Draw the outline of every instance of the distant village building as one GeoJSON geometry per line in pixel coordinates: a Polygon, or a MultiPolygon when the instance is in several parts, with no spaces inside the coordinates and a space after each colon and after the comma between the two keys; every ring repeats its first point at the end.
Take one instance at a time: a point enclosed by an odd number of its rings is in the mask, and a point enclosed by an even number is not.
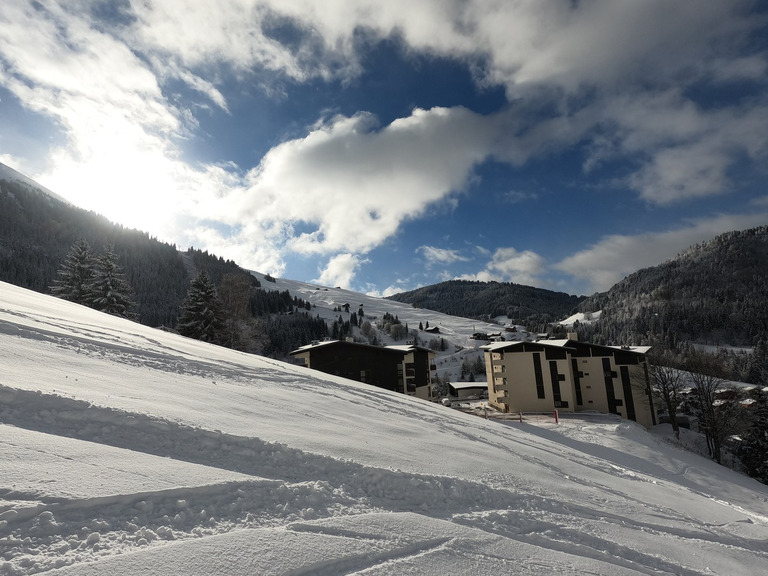
{"type": "Polygon", "coordinates": [[[432,387],[436,368],[434,363],[435,353],[428,349],[410,344],[399,346],[374,346],[347,341],[329,340],[300,347],[290,353],[303,366],[349,379],[428,400],[433,396],[432,387]]]}
{"type": "Polygon", "coordinates": [[[488,387],[486,382],[452,382],[448,384],[448,392],[449,396],[457,400],[470,399],[477,399],[488,396],[488,387]]]}
{"type": "Polygon", "coordinates": [[[622,347],[600,346],[579,342],[573,339],[526,342],[521,341],[492,343],[481,347],[485,352],[489,404],[504,412],[550,412],[556,409],[561,412],[595,411],[616,414],[649,427],[657,423],[653,409],[645,354],[650,347],[622,347]]]}

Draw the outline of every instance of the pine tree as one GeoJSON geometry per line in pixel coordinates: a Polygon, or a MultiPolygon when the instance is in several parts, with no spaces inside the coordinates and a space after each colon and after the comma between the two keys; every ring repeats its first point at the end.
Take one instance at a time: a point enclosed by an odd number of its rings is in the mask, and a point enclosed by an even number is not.
{"type": "Polygon", "coordinates": [[[224,332],[222,344],[232,348],[242,349],[246,344],[246,330],[249,324],[249,303],[252,285],[250,276],[227,273],[222,277],[220,289],[220,300],[223,306],[226,318],[225,320],[226,328],[224,332]]]}
{"type": "Polygon", "coordinates": [[[751,476],[768,485],[768,398],[765,394],[761,394],[756,405],[749,430],[743,435],[743,439],[738,451],[738,454],[745,471],[751,476]]]}
{"type": "Polygon", "coordinates": [[[177,325],[177,331],[184,336],[212,343],[220,343],[224,328],[224,313],[214,285],[209,279],[207,274],[203,269],[192,281],[186,297],[181,306],[179,321],[177,325]]]}
{"type": "Polygon", "coordinates": [[[86,304],[95,309],[116,316],[136,320],[136,315],[132,313],[131,309],[134,305],[131,287],[117,263],[117,257],[112,246],[106,246],[103,254],[97,258],[93,276],[87,287],[86,304]]]}
{"type": "Polygon", "coordinates": [[[50,288],[53,295],[63,299],[81,304],[86,304],[86,296],[89,285],[92,281],[94,276],[95,260],[89,245],[84,239],[78,239],[73,244],[65,260],[58,271],[58,277],[50,288]]]}

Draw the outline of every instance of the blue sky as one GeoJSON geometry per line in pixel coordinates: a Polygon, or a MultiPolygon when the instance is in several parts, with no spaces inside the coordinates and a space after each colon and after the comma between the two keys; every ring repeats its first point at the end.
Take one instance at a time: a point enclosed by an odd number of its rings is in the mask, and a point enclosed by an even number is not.
{"type": "Polygon", "coordinates": [[[203,248],[261,272],[383,295],[453,278],[508,281],[579,294],[605,290],[632,271],[664,261],[689,246],[724,232],[768,223],[768,191],[765,186],[768,147],[768,9],[758,1],[699,2],[694,0],[617,2],[613,0],[495,2],[490,0],[381,0],[60,1],[33,2],[6,0],[0,7],[0,161],[24,173],[75,204],[178,245],[203,248]]]}

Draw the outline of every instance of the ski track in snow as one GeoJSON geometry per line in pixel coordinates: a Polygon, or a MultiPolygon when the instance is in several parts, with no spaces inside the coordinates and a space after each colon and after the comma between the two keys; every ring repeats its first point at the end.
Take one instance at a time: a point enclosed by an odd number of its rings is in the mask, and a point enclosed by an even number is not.
{"type": "MultiPolygon", "coordinates": [[[[288,374],[295,395],[319,394],[357,408],[375,408],[385,421],[387,413],[424,422],[451,437],[486,444],[518,466],[538,471],[542,478],[524,478],[492,471],[467,479],[394,470],[300,450],[281,443],[207,429],[180,421],[103,405],[54,393],[0,385],[0,435],[14,427],[37,435],[63,438],[62,451],[97,444],[124,453],[134,452],[163,461],[183,462],[212,472],[208,484],[156,487],[146,491],[79,498],[44,488],[31,492],[0,486],[0,575],[17,576],[50,571],[61,574],[118,573],[131,552],[144,551],[152,562],[163,563],[160,552],[183,551],[185,541],[228,542],[247,537],[280,549],[297,536],[322,543],[305,559],[283,559],[274,572],[264,563],[254,572],[304,575],[418,573],[427,561],[433,573],[460,573],[471,568],[479,573],[564,574],[676,574],[690,576],[727,572],[729,566],[768,566],[767,516],[721,499],[716,501],[729,512],[728,521],[707,523],[676,510],[674,503],[653,502],[610,484],[615,478],[641,484],[662,484],[682,498],[717,500],[683,469],[678,474],[631,455],[547,429],[488,422],[468,417],[459,420],[442,417],[453,412],[427,411],[411,399],[394,397],[374,388],[358,387],[352,398],[335,383],[266,359],[239,365],[232,351],[212,352],[208,361],[147,335],[63,320],[41,312],[0,309],[0,336],[49,345],[75,355],[143,369],[250,386],[284,385],[288,374]],[[555,483],[581,500],[552,498],[551,485],[555,483]],[[706,551],[706,560],[696,558],[696,551],[706,551]]],[[[63,470],[70,464],[85,474],[81,461],[39,448],[40,458],[56,459],[63,470]]],[[[1,436],[0,448],[10,453],[21,447],[1,436]]],[[[262,558],[249,561],[266,563],[271,554],[266,549],[262,558]]],[[[632,424],[616,423],[619,434],[632,424]]],[[[144,473],[114,468],[114,473],[144,473]]],[[[588,426],[577,431],[586,439],[588,426]]],[[[159,482],[146,473],[147,483],[159,482]]]]}

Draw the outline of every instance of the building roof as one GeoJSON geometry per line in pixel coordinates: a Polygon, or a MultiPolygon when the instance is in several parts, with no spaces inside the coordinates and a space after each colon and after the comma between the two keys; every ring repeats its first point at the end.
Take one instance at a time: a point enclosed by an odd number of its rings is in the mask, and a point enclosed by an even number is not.
{"type": "Polygon", "coordinates": [[[420,350],[430,352],[435,352],[427,348],[421,346],[417,346],[413,344],[407,344],[405,345],[389,345],[384,347],[386,348],[398,350],[405,352],[410,352],[414,350],[420,350]]]}
{"type": "Polygon", "coordinates": [[[517,341],[506,341],[494,342],[480,347],[481,349],[491,351],[512,348],[528,344],[532,344],[560,348],[573,348],[573,346],[568,346],[569,343],[573,344],[573,341],[566,339],[562,339],[560,340],[547,340],[525,341],[515,340],[517,341]]]}
{"type": "Polygon", "coordinates": [[[428,352],[434,354],[432,350],[412,344],[401,345],[379,346],[343,340],[324,340],[314,342],[310,344],[302,346],[295,350],[289,353],[293,355],[310,350],[331,345],[337,345],[339,344],[349,346],[362,347],[404,354],[417,350],[428,352]]]}
{"type": "Polygon", "coordinates": [[[340,340],[324,340],[322,341],[315,341],[310,344],[302,346],[295,350],[289,353],[292,354],[302,352],[306,350],[338,343],[340,340]]]}
{"type": "Polygon", "coordinates": [[[450,382],[449,385],[455,389],[464,389],[481,388],[486,389],[488,386],[487,382],[483,381],[477,382],[465,382],[462,381],[458,382],[450,382]]]}
{"type": "Polygon", "coordinates": [[[625,351],[638,353],[641,354],[645,354],[653,347],[649,346],[606,346],[609,348],[625,351]]]}
{"type": "Polygon", "coordinates": [[[568,339],[549,339],[545,340],[525,341],[504,341],[491,343],[480,347],[482,350],[494,351],[512,348],[526,344],[534,344],[565,349],[576,349],[578,345],[599,349],[607,349],[616,350],[638,354],[645,354],[653,347],[649,346],[605,346],[568,339]]]}

